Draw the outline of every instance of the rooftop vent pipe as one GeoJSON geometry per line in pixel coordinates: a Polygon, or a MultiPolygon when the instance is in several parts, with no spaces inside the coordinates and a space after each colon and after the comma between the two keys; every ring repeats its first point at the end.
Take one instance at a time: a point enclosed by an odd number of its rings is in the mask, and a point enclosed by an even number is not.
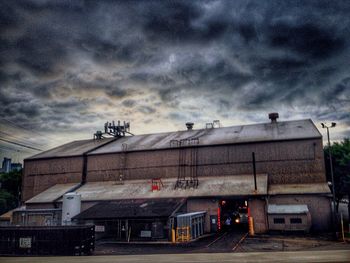
{"type": "Polygon", "coordinates": [[[187,130],[192,130],[193,129],[194,123],[192,122],[187,122],[186,124],[187,130]]]}
{"type": "Polygon", "coordinates": [[[271,123],[276,123],[277,122],[277,118],[279,118],[279,114],[277,113],[269,113],[269,116],[268,114],[270,121],[271,119],[271,123]]]}

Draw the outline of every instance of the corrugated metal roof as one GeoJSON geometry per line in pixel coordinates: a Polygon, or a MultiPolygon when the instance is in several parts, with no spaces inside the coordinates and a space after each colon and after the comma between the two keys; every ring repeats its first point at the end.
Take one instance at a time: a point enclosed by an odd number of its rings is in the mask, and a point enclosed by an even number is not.
{"type": "Polygon", "coordinates": [[[84,153],[90,151],[115,139],[116,138],[105,138],[107,139],[98,140],[94,140],[92,139],[88,140],[84,140],[74,141],[43,152],[28,158],[26,160],[34,159],[49,158],[57,157],[76,156],[80,156],[84,153]]]}
{"type": "Polygon", "coordinates": [[[74,219],[97,219],[120,218],[144,218],[163,217],[167,217],[171,216],[176,209],[183,204],[186,199],[180,198],[176,199],[172,198],[170,199],[165,199],[123,200],[105,202],[101,202],[89,208],[73,218],[74,219]]]}
{"type": "Polygon", "coordinates": [[[193,212],[187,213],[177,215],[175,216],[179,218],[184,217],[189,217],[193,216],[202,215],[206,213],[206,211],[201,211],[197,212],[193,212]]]}
{"type": "Polygon", "coordinates": [[[308,120],[289,121],[273,123],[258,124],[239,126],[235,126],[223,128],[218,128],[195,130],[164,133],[140,135],[122,138],[105,146],[91,152],[90,154],[97,154],[117,152],[123,151],[123,144],[127,146],[127,151],[150,150],[156,149],[169,148],[171,140],[180,140],[190,138],[199,138],[199,145],[213,145],[237,143],[257,142],[268,141],[281,140],[300,139],[321,137],[321,135],[311,120],[307,119],[308,120]]]}
{"type": "Polygon", "coordinates": [[[282,122],[257,124],[219,128],[206,129],[150,134],[139,135],[123,137],[118,139],[113,142],[109,143],[113,138],[98,140],[91,140],[75,141],[36,155],[27,159],[33,159],[81,155],[85,152],[92,151],[88,154],[98,154],[118,152],[125,150],[125,144],[128,151],[151,150],[169,148],[171,140],[179,140],[191,138],[199,138],[199,145],[212,145],[257,142],[280,140],[286,140],[312,138],[320,138],[321,135],[311,120],[306,120],[286,121],[282,122]],[[108,144],[95,150],[92,149],[108,142],[108,144]]]}
{"type": "Polygon", "coordinates": [[[15,209],[11,209],[13,210],[10,210],[5,213],[1,215],[0,216],[0,222],[1,220],[4,221],[10,221],[12,216],[13,212],[15,209]]]}
{"type": "Polygon", "coordinates": [[[151,180],[135,180],[125,181],[124,184],[117,184],[111,181],[97,182],[89,182],[74,191],[81,195],[81,201],[88,201],[116,200],[129,199],[176,198],[198,197],[223,196],[261,195],[267,195],[267,174],[257,174],[257,185],[258,189],[256,193],[254,191],[254,180],[252,175],[229,176],[207,177],[199,177],[199,185],[197,189],[174,189],[174,186],[177,179],[175,178],[162,179],[163,187],[158,191],[151,191],[151,180]]]}
{"type": "Polygon", "coordinates": [[[327,183],[314,183],[310,184],[287,184],[269,185],[268,195],[287,194],[329,194],[330,192],[330,188],[329,188],[327,183]]]}
{"type": "Polygon", "coordinates": [[[65,184],[57,184],[40,193],[32,198],[25,202],[26,204],[35,203],[47,203],[52,202],[59,198],[79,185],[79,183],[69,183],[65,184]]]}
{"type": "Polygon", "coordinates": [[[307,205],[301,205],[303,204],[297,205],[283,205],[269,204],[268,207],[268,214],[304,214],[309,212],[307,205]]]}

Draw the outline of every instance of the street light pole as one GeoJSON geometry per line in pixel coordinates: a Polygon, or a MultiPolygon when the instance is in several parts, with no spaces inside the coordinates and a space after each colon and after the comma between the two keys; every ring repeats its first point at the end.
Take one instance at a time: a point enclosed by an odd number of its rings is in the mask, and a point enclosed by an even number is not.
{"type": "Polygon", "coordinates": [[[332,187],[333,205],[333,227],[335,231],[336,215],[336,208],[335,203],[336,205],[335,192],[335,187],[334,178],[333,167],[332,158],[330,141],[329,128],[332,128],[336,126],[336,122],[332,122],[331,126],[327,126],[326,124],[322,123],[321,122],[322,127],[327,129],[328,148],[328,149],[330,165],[331,179],[332,183],[332,187]]]}

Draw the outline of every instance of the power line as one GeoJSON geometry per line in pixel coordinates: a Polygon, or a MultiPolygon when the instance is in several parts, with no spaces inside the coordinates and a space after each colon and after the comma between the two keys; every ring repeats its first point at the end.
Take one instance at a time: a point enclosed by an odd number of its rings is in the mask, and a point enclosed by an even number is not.
{"type": "Polygon", "coordinates": [[[32,149],[38,151],[42,151],[44,150],[33,147],[23,144],[19,143],[4,139],[0,138],[0,140],[8,143],[16,145],[27,148],[32,149]]]}
{"type": "Polygon", "coordinates": [[[17,128],[20,128],[32,133],[32,134],[39,135],[43,137],[47,137],[46,138],[51,140],[54,141],[58,142],[57,140],[46,135],[33,130],[29,128],[16,123],[7,119],[3,117],[0,117],[0,119],[7,121],[11,125],[17,128]]]}
{"type": "Polygon", "coordinates": [[[29,153],[33,150],[30,151],[21,149],[22,150],[14,148],[3,145],[0,145],[0,148],[4,150],[7,150],[19,153],[20,152],[25,153],[25,152],[29,153]]]}
{"type": "Polygon", "coordinates": [[[21,138],[21,137],[13,135],[10,134],[2,131],[0,131],[0,134],[3,134],[5,135],[3,136],[0,135],[0,139],[2,137],[6,139],[10,139],[14,141],[15,142],[19,143],[23,143],[23,142],[32,147],[36,147],[37,146],[41,147],[45,147],[46,145],[30,141],[31,140],[21,138]]]}

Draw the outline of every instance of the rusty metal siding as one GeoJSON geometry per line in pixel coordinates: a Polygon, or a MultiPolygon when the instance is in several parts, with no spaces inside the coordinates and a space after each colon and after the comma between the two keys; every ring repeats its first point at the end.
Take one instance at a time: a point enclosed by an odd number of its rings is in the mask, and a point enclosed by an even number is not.
{"type": "MultiPolygon", "coordinates": [[[[251,153],[255,151],[256,157],[256,161],[257,173],[269,173],[269,184],[292,183],[302,183],[325,182],[324,163],[322,147],[322,142],[320,139],[303,140],[281,142],[255,143],[234,145],[212,146],[198,147],[198,158],[196,163],[198,176],[214,176],[252,174],[252,160],[251,153]]],[[[143,179],[176,177],[178,173],[179,153],[179,149],[168,149],[166,150],[132,152],[96,155],[89,155],[88,160],[88,174],[87,181],[102,181],[117,180],[120,173],[123,174],[125,179],[143,179]]],[[[190,160],[186,159],[186,163],[190,165],[190,160]]]]}
{"type": "Polygon", "coordinates": [[[67,158],[61,158],[45,160],[25,160],[24,171],[23,189],[23,193],[22,200],[25,201],[56,184],[71,183],[78,183],[81,181],[82,171],[82,157],[69,157],[67,158]]]}
{"type": "Polygon", "coordinates": [[[120,153],[101,155],[88,155],[88,172],[87,181],[101,181],[118,180],[120,174],[124,174],[124,180],[133,179],[137,179],[166,178],[177,177],[178,158],[178,150],[172,150],[147,151],[139,152],[120,153]]]}
{"type": "Polygon", "coordinates": [[[329,226],[331,226],[331,203],[329,198],[324,196],[308,195],[309,196],[303,195],[289,195],[283,196],[279,195],[275,196],[269,198],[269,204],[278,204],[282,205],[297,204],[305,204],[307,205],[311,215],[312,224],[311,231],[325,231],[329,230],[329,226]]]}
{"type": "MultiPolygon", "coordinates": [[[[318,183],[325,182],[324,160],[321,139],[306,139],[304,140],[262,142],[256,143],[238,144],[215,146],[208,146],[198,147],[197,161],[193,163],[187,158],[185,163],[189,165],[196,165],[198,177],[204,176],[214,176],[252,174],[252,158],[251,153],[255,151],[257,173],[269,174],[269,184],[318,183]]],[[[123,180],[138,179],[167,178],[178,177],[179,149],[164,149],[162,150],[112,153],[96,155],[88,155],[87,172],[87,182],[119,180],[119,175],[123,174],[123,180]]],[[[41,160],[26,160],[24,168],[23,197],[24,201],[58,183],[72,183],[81,181],[83,161],[83,157],[69,157],[41,160]]],[[[185,151],[191,151],[190,147],[185,151]]]]}

